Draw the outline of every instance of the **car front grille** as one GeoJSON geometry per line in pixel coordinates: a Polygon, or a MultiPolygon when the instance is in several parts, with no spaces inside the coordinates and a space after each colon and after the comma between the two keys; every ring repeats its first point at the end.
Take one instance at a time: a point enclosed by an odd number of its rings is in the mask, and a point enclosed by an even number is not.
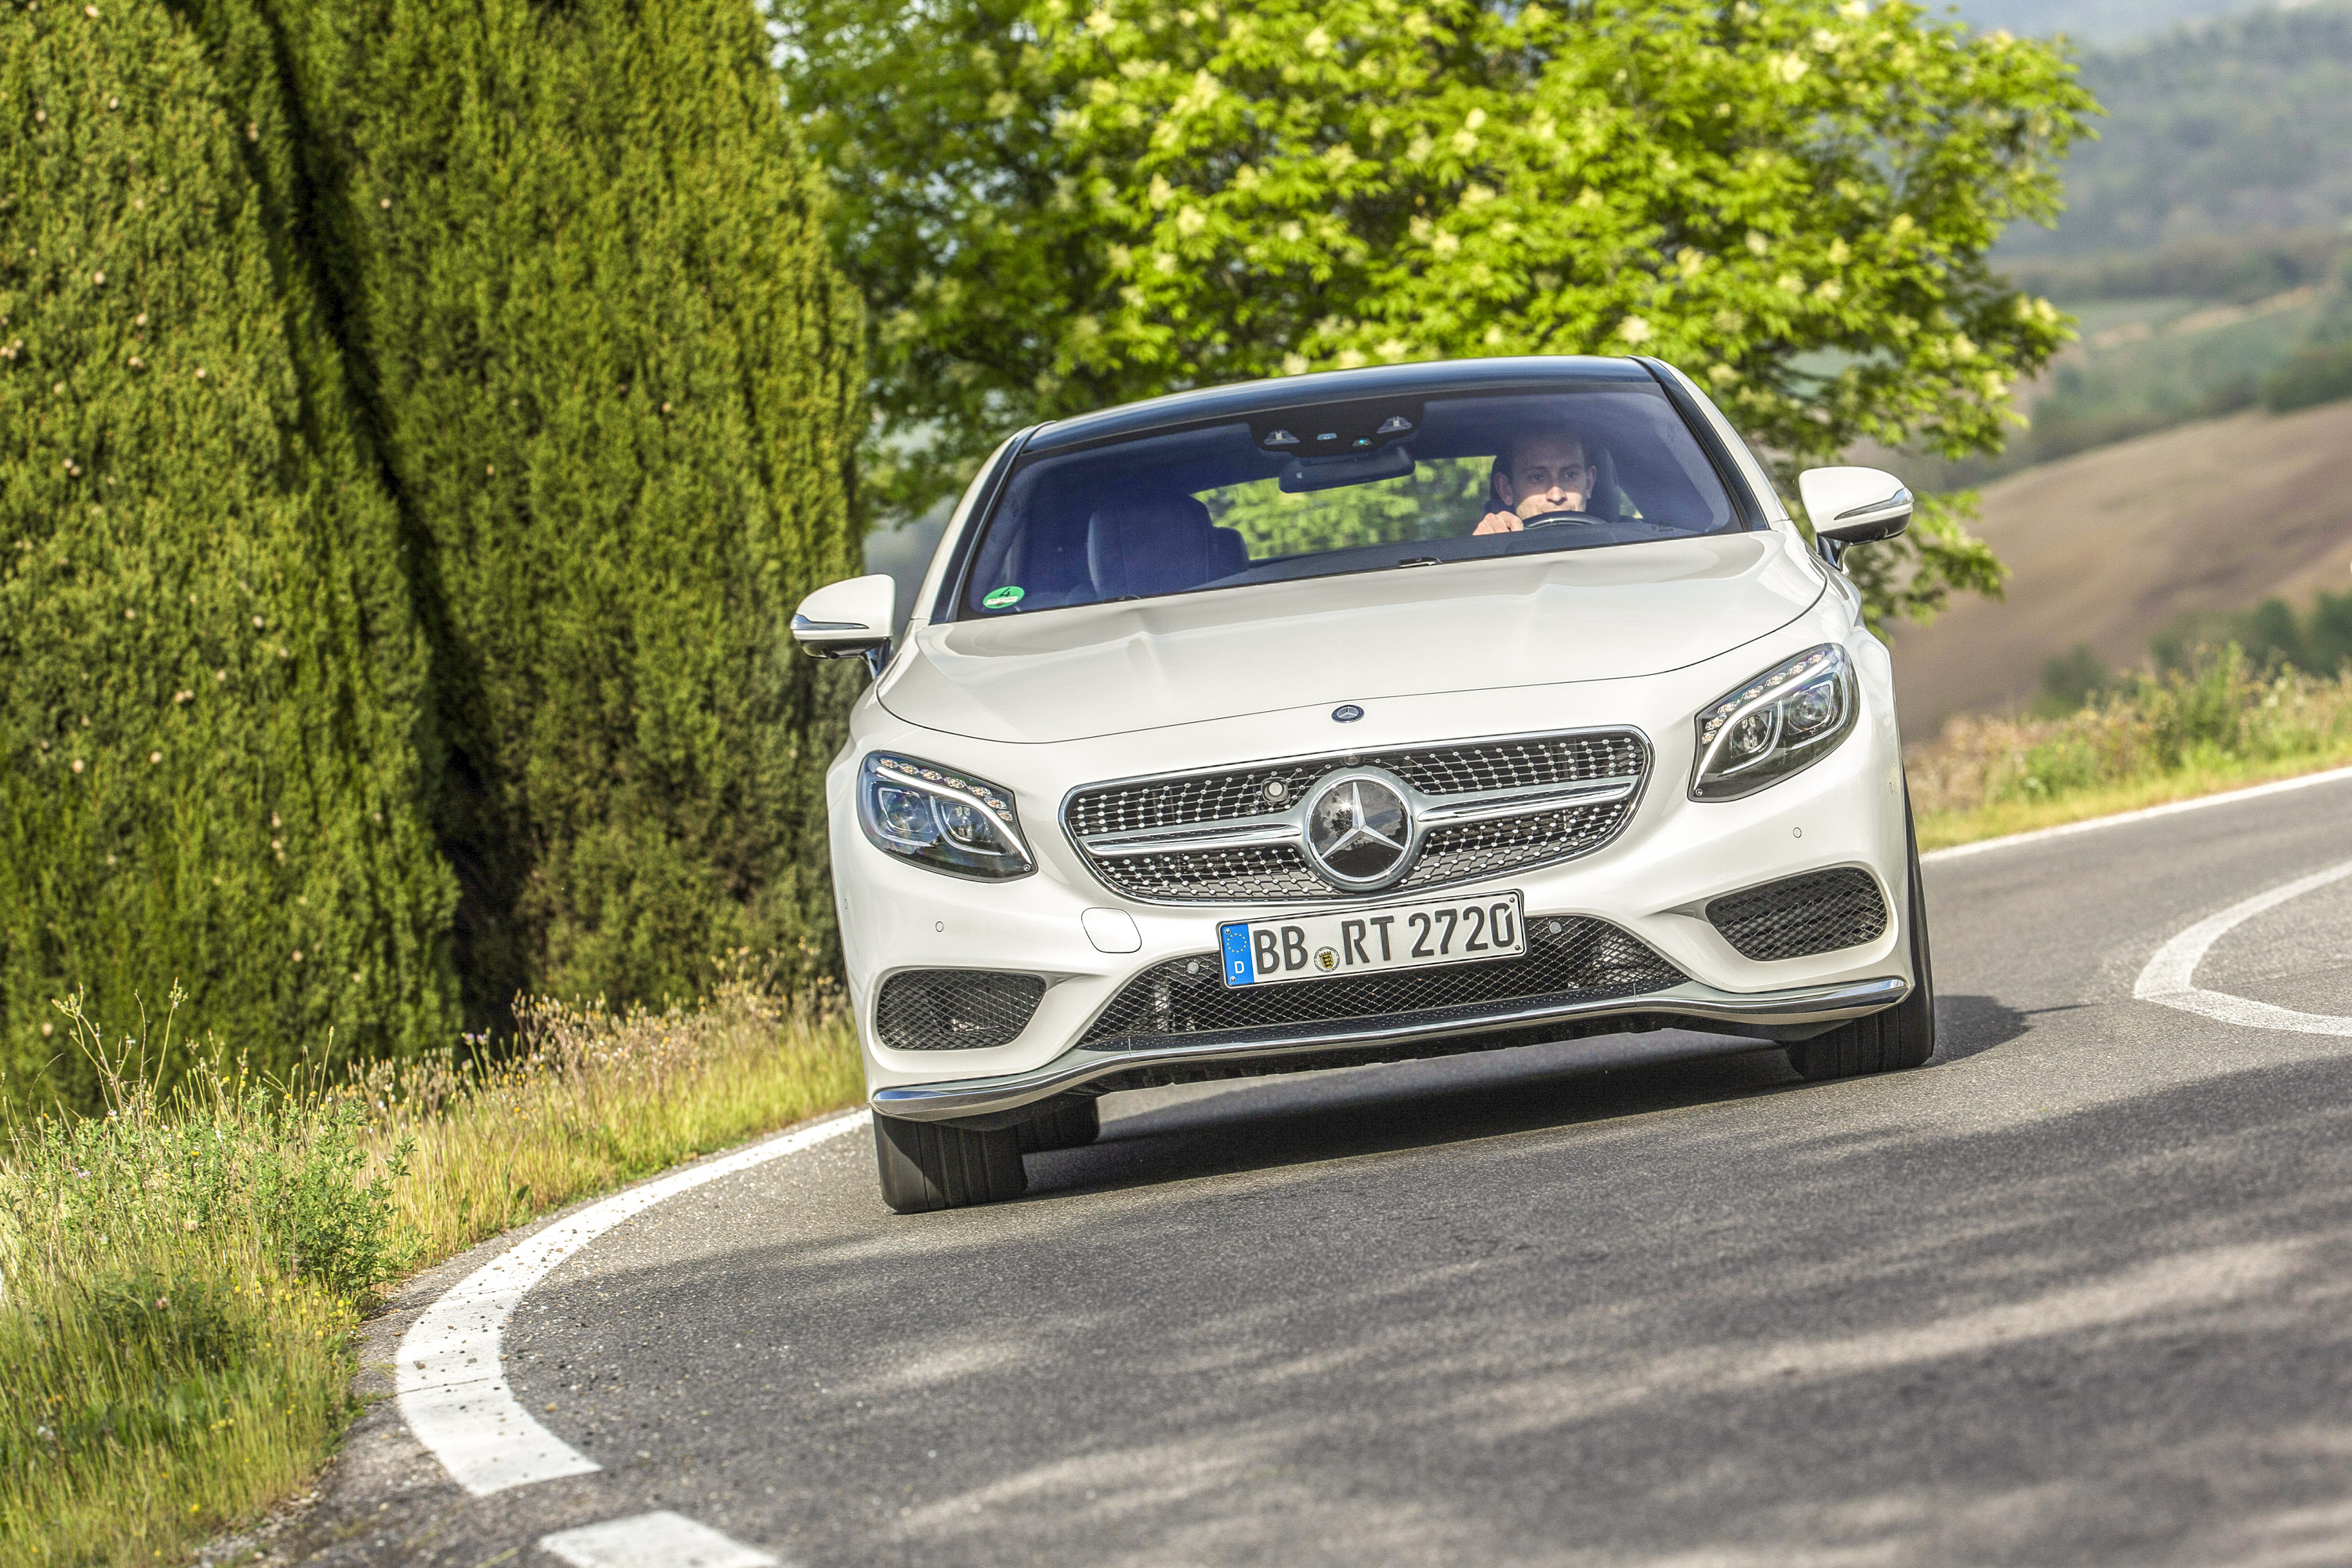
{"type": "Polygon", "coordinates": [[[901,971],[885,979],[876,1003],[876,1034],[884,1045],[900,1050],[978,1049],[1005,1045],[1018,1037],[1034,1013],[1045,989],[1045,981],[1036,975],[978,970],[931,969],[901,971]]]}
{"type": "Polygon", "coordinates": [[[1502,1014],[1544,1005],[1639,995],[1681,984],[1687,977],[1644,944],[1606,921],[1563,917],[1528,921],[1528,952],[1520,957],[1384,973],[1230,988],[1223,984],[1217,953],[1205,953],[1161,962],[1127,984],[1083,1034],[1078,1044],[1097,1051],[1139,1050],[1177,1043],[1206,1043],[1225,1036],[1268,1038],[1371,1021],[1405,1029],[1476,1023],[1481,1014],[1502,1014]]]}
{"type": "Polygon", "coordinates": [[[1614,729],[1313,758],[1206,773],[1126,782],[1078,790],[1066,802],[1063,817],[1073,843],[1106,886],[1142,901],[1187,903],[1284,903],[1393,895],[1521,870],[1589,853],[1612,840],[1633,813],[1649,768],[1651,749],[1638,731],[1614,729]],[[1386,769],[1418,795],[1423,805],[1474,814],[1489,802],[1497,815],[1486,819],[1432,823],[1407,875],[1370,893],[1338,889],[1318,877],[1297,842],[1186,844],[1223,826],[1262,823],[1303,801],[1324,775],[1357,765],[1386,769]],[[1550,789],[1572,795],[1576,786],[1591,786],[1590,799],[1565,798],[1545,810],[1518,809],[1550,789]],[[1125,836],[1130,842],[1120,854],[1104,853],[1103,847],[1125,836]],[[1171,847],[1152,851],[1148,842],[1164,834],[1171,847]]]}
{"type": "Polygon", "coordinates": [[[1874,878],[1862,868],[1848,867],[1800,875],[1716,898],[1706,905],[1707,919],[1738,953],[1753,961],[1774,961],[1832,952],[1874,941],[1886,930],[1887,910],[1874,878]]]}

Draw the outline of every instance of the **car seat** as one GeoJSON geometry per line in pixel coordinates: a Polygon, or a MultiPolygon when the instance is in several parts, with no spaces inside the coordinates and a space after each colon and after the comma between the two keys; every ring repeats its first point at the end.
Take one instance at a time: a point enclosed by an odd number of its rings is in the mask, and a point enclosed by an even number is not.
{"type": "Polygon", "coordinates": [[[1213,526],[1205,505],[1194,497],[1179,495],[1108,504],[1097,508],[1088,520],[1086,560],[1097,592],[1102,599],[1177,594],[1241,572],[1248,566],[1247,548],[1238,531],[1213,526]]]}

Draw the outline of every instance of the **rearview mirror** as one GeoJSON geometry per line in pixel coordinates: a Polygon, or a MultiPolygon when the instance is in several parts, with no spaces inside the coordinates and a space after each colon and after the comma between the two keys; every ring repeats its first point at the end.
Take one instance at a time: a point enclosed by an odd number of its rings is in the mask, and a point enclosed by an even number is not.
{"type": "Polygon", "coordinates": [[[1823,556],[1834,565],[1851,544],[1893,539],[1905,531],[1914,510],[1914,499],[1906,486],[1896,477],[1878,469],[1853,466],[1809,469],[1799,476],[1800,493],[1823,556]]]}
{"type": "Polygon", "coordinates": [[[1286,464],[1277,481],[1280,491],[1289,494],[1309,493],[1367,482],[1407,477],[1414,473],[1415,462],[1409,449],[1399,444],[1366,453],[1323,458],[1305,459],[1294,458],[1286,464]]]}
{"type": "Polygon", "coordinates": [[[889,575],[877,574],[835,583],[817,590],[803,599],[791,622],[792,635],[804,652],[824,659],[864,655],[878,678],[889,650],[895,607],[895,584],[889,575]]]}

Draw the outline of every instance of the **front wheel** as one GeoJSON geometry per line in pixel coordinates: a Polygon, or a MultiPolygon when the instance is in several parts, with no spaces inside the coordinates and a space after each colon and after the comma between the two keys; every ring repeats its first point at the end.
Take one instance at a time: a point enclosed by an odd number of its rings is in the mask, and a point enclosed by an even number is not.
{"type": "Polygon", "coordinates": [[[1017,1197],[1026,1191],[1019,1128],[982,1131],[887,1116],[877,1111],[872,1119],[883,1201],[898,1213],[908,1214],[986,1204],[1017,1197]]]}
{"type": "Polygon", "coordinates": [[[1906,903],[1914,983],[1911,991],[1896,1005],[1843,1025],[1828,1032],[1790,1045],[1787,1052],[1792,1066],[1807,1080],[1821,1081],[1918,1067],[1931,1058],[1935,1048],[1934,989],[1924,892],[1917,847],[1906,792],[1906,808],[1908,887],[1906,903]]]}

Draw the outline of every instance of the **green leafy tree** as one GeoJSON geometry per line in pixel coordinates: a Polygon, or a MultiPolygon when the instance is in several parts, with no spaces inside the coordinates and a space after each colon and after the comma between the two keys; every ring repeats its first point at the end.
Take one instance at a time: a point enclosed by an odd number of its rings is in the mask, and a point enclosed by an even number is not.
{"type": "MultiPolygon", "coordinates": [[[[1026,421],[1189,385],[1435,356],[1653,353],[1700,376],[1787,476],[1864,441],[1957,456],[2000,447],[2014,387],[2066,339],[2060,312],[2002,284],[1983,257],[2011,220],[2055,216],[2056,168],[2094,106],[2054,47],[1967,31],[1905,1],[1593,0],[1563,5],[1487,0],[1262,0],[1250,5],[1153,0],[773,0],[793,100],[843,193],[835,221],[877,314],[877,405],[900,436],[873,476],[896,507],[925,504],[1003,432],[1026,421]]],[[[2000,568],[1948,506],[1926,510],[1908,552],[1870,552],[1867,584],[1881,614],[1926,614],[1954,587],[1996,588],[2000,568]]]]}
{"type": "Polygon", "coordinates": [[[420,747],[427,661],[408,602],[398,517],[366,456],[349,393],[271,181],[289,165],[290,129],[278,98],[243,93],[219,73],[198,34],[160,4],[12,6],[0,37],[0,1057],[12,1100],[95,1107],[98,1088],[50,1000],[87,986],[91,1010],[132,1036],[142,1006],[159,1019],[175,982],[189,994],[180,1021],[233,1040],[262,1068],[285,1069],[301,1045],[376,1055],[444,1040],[457,1024],[448,931],[454,890],[425,818],[431,771],[420,747]]]}
{"type": "Polygon", "coordinates": [[[751,1],[488,0],[457,14],[428,0],[284,0],[283,34],[312,129],[307,181],[352,359],[363,377],[387,472],[414,533],[415,591],[434,645],[436,723],[447,760],[436,825],[463,888],[457,924],[469,1016],[497,1022],[518,989],[626,1001],[684,994],[708,981],[713,957],[736,947],[782,951],[811,975],[830,967],[831,916],[820,790],[846,675],[798,656],[786,626],[801,594],[856,569],[850,470],[863,417],[862,303],[829,261],[824,197],[782,108],[767,37],[751,1]]]}
{"type": "Polygon", "coordinates": [[[1286,493],[1271,479],[1232,487],[1203,497],[1216,523],[1239,531],[1252,557],[1340,549],[1402,539],[1458,536],[1473,528],[1486,512],[1492,464],[1485,459],[1444,458],[1418,463],[1412,474],[1390,480],[1306,493],[1286,493]]]}

